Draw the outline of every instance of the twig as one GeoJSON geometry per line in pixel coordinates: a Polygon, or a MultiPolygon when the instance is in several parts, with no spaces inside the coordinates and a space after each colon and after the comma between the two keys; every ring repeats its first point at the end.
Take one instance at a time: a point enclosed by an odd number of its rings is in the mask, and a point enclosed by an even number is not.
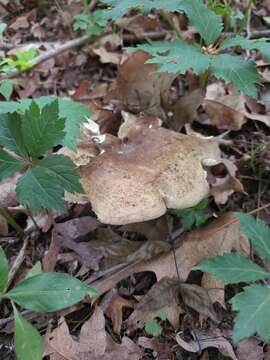
{"type": "Polygon", "coordinates": [[[8,288],[11,284],[18,270],[23,262],[25,258],[25,254],[27,246],[28,246],[29,236],[26,236],[24,239],[23,245],[17,257],[10,270],[6,287],[8,290],[8,288]]]}
{"type": "MultiPolygon", "coordinates": [[[[65,43],[56,48],[50,50],[38,56],[32,60],[32,67],[26,70],[32,70],[33,68],[47,60],[75,47],[84,45],[85,44],[96,39],[91,36],[85,35],[83,36],[73,40],[68,41],[65,43]]],[[[0,77],[0,80],[16,77],[22,73],[22,71],[16,70],[12,72],[11,72],[0,77]]]]}

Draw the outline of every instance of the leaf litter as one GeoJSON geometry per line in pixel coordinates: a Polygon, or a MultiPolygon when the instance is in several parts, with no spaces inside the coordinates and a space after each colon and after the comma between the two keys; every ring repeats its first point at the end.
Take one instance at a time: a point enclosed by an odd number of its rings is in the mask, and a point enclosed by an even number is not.
{"type": "MultiPolygon", "coordinates": [[[[206,168],[211,195],[215,198],[216,204],[211,203],[211,213],[219,219],[175,238],[174,248],[181,281],[177,280],[171,241],[171,228],[182,226],[172,216],[170,225],[165,215],[153,220],[117,227],[98,222],[88,207],[87,198],[79,205],[75,205],[78,199],[70,200],[66,205],[66,214],[47,214],[42,212],[34,219],[43,232],[42,241],[38,240],[38,247],[34,254],[29,251],[26,255],[27,266],[37,258],[43,261],[43,271],[61,270],[81,275],[99,289],[100,298],[91,310],[87,303],[87,321],[78,314],[79,330],[69,320],[69,312],[54,325],[55,329],[48,327],[46,337],[46,353],[50,355],[50,359],[142,359],[149,347],[159,355],[162,341],[167,345],[169,340],[190,352],[198,352],[198,359],[203,348],[218,348],[224,355],[233,358],[258,359],[262,358],[262,345],[253,337],[239,344],[235,355],[227,336],[212,330],[202,332],[203,323],[193,325],[194,338],[191,342],[175,336],[171,329],[182,329],[182,318],[190,308],[204,320],[216,325],[219,320],[213,306],[215,301],[226,307],[223,284],[204,273],[201,280],[190,283],[193,266],[210,257],[237,250],[246,255],[250,254],[249,243],[240,233],[234,214],[225,212],[241,208],[252,210],[258,198],[253,199],[252,207],[246,200],[243,187],[236,174],[246,173],[241,163],[248,167],[247,161],[238,154],[249,153],[251,149],[245,145],[235,146],[235,134],[245,134],[245,129],[269,134],[262,123],[269,127],[269,108],[252,105],[250,100],[229,87],[222,86],[217,82],[208,87],[206,95],[193,74],[188,74],[185,79],[172,75],[154,74],[155,64],[144,64],[148,57],[147,53],[139,52],[129,55],[120,50],[121,43],[150,31],[159,31],[163,26],[156,17],[150,18],[140,14],[122,19],[117,25],[125,32],[95,44],[93,49],[82,48],[79,52],[67,52],[36,68],[31,75],[20,80],[13,95],[17,97],[31,96],[36,97],[53,93],[59,96],[70,97],[78,90],[80,82],[86,81],[85,87],[77,92],[78,99],[94,111],[93,118],[100,126],[101,134],[107,133],[108,142],[93,145],[91,133],[78,147],[77,153],[73,154],[79,167],[90,166],[94,156],[104,150],[111,154],[116,149],[120,149],[118,137],[125,138],[131,130],[123,120],[127,117],[144,131],[145,124],[157,130],[161,119],[166,130],[180,132],[188,124],[205,135],[217,137],[224,130],[232,131],[225,137],[233,142],[235,150],[220,146],[223,158],[219,164],[206,168]],[[133,336],[132,329],[144,335],[143,328],[148,319],[153,319],[162,308],[166,308],[168,317],[164,324],[163,336],[157,339],[133,336]],[[116,292],[109,300],[109,305],[102,307],[101,296],[115,288],[116,292]],[[137,294],[136,287],[140,273],[149,285],[137,294]],[[66,255],[73,259],[70,268],[59,260],[66,255]],[[77,217],[74,207],[81,206],[83,216],[77,217]],[[152,281],[151,272],[158,281],[152,281]],[[240,192],[232,196],[233,191],[240,192]]],[[[19,44],[33,40],[29,35],[29,26],[41,27],[32,36],[50,41],[67,37],[67,31],[63,29],[61,16],[50,10],[40,25],[35,11],[12,20],[9,26],[8,38],[14,43],[19,44]]],[[[28,232],[34,233],[35,224],[24,210],[18,210],[14,177],[0,183],[0,205],[15,214],[28,232]]],[[[72,14],[78,6],[74,0],[67,3],[66,12],[72,14]]],[[[12,230],[3,222],[3,242],[12,230]]],[[[172,350],[167,348],[164,355],[169,359],[172,355],[172,350]]],[[[260,202],[266,200],[265,192],[260,190],[260,202]]],[[[50,44],[42,44],[38,51],[49,48],[50,44]]],[[[193,36],[191,29],[180,29],[184,33],[188,31],[193,36]]],[[[247,176],[255,176],[248,168],[247,176]]],[[[8,3],[8,8],[14,10],[14,5],[8,3]]],[[[268,82],[266,66],[264,80],[268,82]]],[[[20,11],[25,6],[22,1],[20,11]]],[[[181,19],[180,26],[186,21],[181,19]]]]}

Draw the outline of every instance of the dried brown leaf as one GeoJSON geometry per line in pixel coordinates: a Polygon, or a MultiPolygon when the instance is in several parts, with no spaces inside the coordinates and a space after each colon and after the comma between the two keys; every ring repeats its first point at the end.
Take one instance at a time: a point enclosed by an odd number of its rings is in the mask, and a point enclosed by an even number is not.
{"type": "Polygon", "coordinates": [[[238,360],[261,360],[265,359],[264,355],[264,350],[262,345],[260,341],[255,337],[251,337],[241,341],[238,345],[236,351],[236,353],[238,360]]]}
{"type": "Polygon", "coordinates": [[[126,307],[133,308],[134,306],[134,301],[126,299],[117,294],[112,299],[110,303],[105,312],[107,316],[111,318],[113,324],[113,328],[114,332],[118,335],[120,335],[121,328],[123,320],[123,308],[126,307]]]}

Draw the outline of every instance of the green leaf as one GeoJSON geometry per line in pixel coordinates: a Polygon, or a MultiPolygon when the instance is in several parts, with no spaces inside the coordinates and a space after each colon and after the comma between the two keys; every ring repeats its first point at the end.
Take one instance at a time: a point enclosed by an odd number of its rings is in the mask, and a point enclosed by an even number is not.
{"type": "Polygon", "coordinates": [[[207,197],[206,199],[204,199],[192,208],[182,209],[179,210],[175,209],[171,210],[171,213],[176,216],[181,220],[182,226],[184,230],[189,230],[195,225],[198,227],[202,224],[207,220],[207,218],[203,211],[203,210],[207,205],[208,201],[207,197]]]}
{"type": "Polygon", "coordinates": [[[216,14],[212,11],[200,0],[182,0],[179,5],[179,9],[185,12],[192,26],[196,28],[204,40],[207,46],[208,45],[212,44],[217,40],[220,35],[222,31],[223,26],[222,22],[221,17],[216,14]]]}
{"type": "Polygon", "coordinates": [[[256,64],[252,61],[247,61],[237,56],[233,56],[228,54],[222,54],[217,56],[212,56],[211,62],[211,66],[212,74],[217,78],[221,78],[227,83],[233,83],[237,90],[241,92],[254,98],[258,97],[257,96],[257,90],[256,86],[260,81],[260,77],[258,73],[256,68],[256,64]]]}
{"type": "Polygon", "coordinates": [[[4,251],[3,250],[1,246],[0,247],[0,293],[3,292],[6,286],[8,275],[8,261],[4,251]]]}
{"type": "Polygon", "coordinates": [[[153,42],[149,44],[136,46],[137,48],[129,49],[133,51],[136,50],[142,50],[150,53],[152,56],[152,58],[146,62],[160,65],[159,66],[158,72],[179,73],[184,74],[188,70],[192,69],[196,74],[201,75],[207,70],[210,64],[210,56],[202,53],[200,49],[185,42],[181,40],[177,39],[172,42],[153,42]]]}
{"type": "MultiPolygon", "coordinates": [[[[65,130],[64,128],[65,135],[61,142],[62,145],[74,150],[76,147],[77,140],[81,138],[80,125],[87,121],[87,119],[92,113],[84,106],[77,102],[69,100],[47,96],[43,96],[45,97],[36,98],[35,101],[41,109],[42,108],[58,99],[59,113],[59,118],[65,118],[65,130]]],[[[24,114],[31,104],[33,100],[29,99],[24,99],[17,102],[11,101],[0,102],[0,114],[19,112],[20,114],[24,114]]]]}
{"type": "Polygon", "coordinates": [[[28,157],[26,148],[24,147],[21,125],[21,120],[18,114],[6,114],[0,116],[0,144],[7,149],[13,151],[18,155],[24,158],[28,157]]]}
{"type": "Polygon", "coordinates": [[[41,262],[39,260],[27,273],[25,277],[25,279],[41,274],[42,272],[41,262]]]}
{"type": "Polygon", "coordinates": [[[229,48],[238,46],[244,49],[251,50],[255,49],[259,51],[262,55],[265,61],[270,61],[270,43],[267,38],[253,39],[248,39],[241,36],[236,36],[236,37],[228,39],[227,39],[221,44],[220,49],[220,50],[224,50],[229,48]]]}
{"type": "Polygon", "coordinates": [[[92,13],[86,13],[78,14],[74,16],[75,21],[73,24],[73,29],[76,30],[80,29],[85,31],[86,35],[91,36],[100,34],[103,29],[106,25],[108,20],[104,17],[104,13],[107,11],[101,10],[97,10],[92,13]]]}
{"type": "Polygon", "coordinates": [[[2,39],[3,33],[7,27],[7,24],[2,22],[0,22],[0,41],[2,39]]]}
{"type": "Polygon", "coordinates": [[[161,320],[165,321],[168,317],[168,313],[166,309],[167,308],[164,308],[160,310],[158,316],[161,320]]]}
{"type": "Polygon", "coordinates": [[[237,253],[233,254],[229,253],[222,256],[218,256],[211,259],[192,268],[195,270],[198,270],[210,273],[211,275],[223,280],[225,285],[237,283],[242,282],[248,282],[270,278],[270,273],[266,271],[259,266],[254,263],[249,259],[237,253]]]}
{"type": "Polygon", "coordinates": [[[16,159],[8,154],[8,153],[2,150],[0,150],[0,180],[2,180],[4,178],[9,176],[15,172],[19,171],[24,162],[16,159]]]}
{"type": "Polygon", "coordinates": [[[187,0],[169,1],[165,2],[162,0],[146,0],[142,1],[138,0],[103,0],[103,2],[111,6],[113,9],[108,10],[105,15],[107,18],[115,20],[123,16],[129,9],[134,8],[141,10],[145,13],[149,13],[152,9],[163,10],[171,12],[177,11],[178,12],[184,12],[187,16],[192,26],[194,26],[208,45],[212,43],[220,36],[222,29],[222,24],[221,17],[217,15],[212,11],[200,0],[187,0]]]}
{"type": "Polygon", "coordinates": [[[4,99],[9,100],[11,95],[12,95],[13,90],[14,80],[8,79],[7,79],[0,82],[0,94],[1,94],[6,98],[4,99]]]}
{"type": "Polygon", "coordinates": [[[20,315],[20,314],[13,303],[14,318],[15,322],[14,340],[15,352],[19,360],[42,360],[43,350],[44,346],[42,337],[36,329],[20,315]]]}
{"type": "Polygon", "coordinates": [[[83,193],[83,189],[79,181],[79,175],[72,161],[67,157],[63,155],[52,155],[49,157],[45,158],[38,162],[38,163],[35,167],[29,168],[25,174],[19,178],[16,189],[17,195],[21,204],[29,206],[34,213],[35,213],[42,208],[51,209],[62,211],[64,208],[64,200],[63,198],[65,190],[72,193],[76,192],[83,193]]]}
{"type": "Polygon", "coordinates": [[[163,329],[161,325],[160,325],[156,319],[152,319],[152,320],[147,321],[145,325],[145,330],[148,334],[156,337],[161,335],[163,331],[163,329]]]}
{"type": "Polygon", "coordinates": [[[63,118],[59,118],[58,109],[58,101],[56,100],[51,103],[44,106],[41,111],[39,107],[33,100],[29,108],[22,117],[22,131],[25,145],[28,151],[32,158],[36,159],[45,153],[44,152],[50,149],[54,146],[59,144],[65,135],[64,130],[65,125],[65,121],[63,118]]]}
{"type": "Polygon", "coordinates": [[[251,242],[253,246],[260,255],[269,259],[270,259],[270,228],[266,226],[266,225],[262,220],[254,218],[253,216],[241,213],[237,213],[240,220],[240,231],[245,235],[246,235],[251,242]]]}
{"type": "Polygon", "coordinates": [[[49,273],[44,273],[28,278],[7,293],[7,297],[21,306],[27,309],[38,312],[50,312],[59,310],[73,305],[84,299],[85,295],[90,294],[93,298],[97,295],[96,291],[83,283],[79,280],[67,274],[63,273],[47,272],[49,273]]]}
{"type": "Polygon", "coordinates": [[[232,305],[232,309],[235,311],[239,311],[235,319],[235,324],[233,332],[233,339],[236,344],[243,339],[248,337],[256,333],[264,342],[268,342],[270,339],[270,287],[261,285],[254,284],[244,288],[244,291],[234,297],[230,301],[232,305]]]}

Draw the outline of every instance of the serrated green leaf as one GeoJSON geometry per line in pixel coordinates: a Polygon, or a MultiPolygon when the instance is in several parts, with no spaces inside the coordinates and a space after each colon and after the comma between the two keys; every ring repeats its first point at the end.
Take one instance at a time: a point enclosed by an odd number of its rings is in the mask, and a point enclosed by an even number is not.
{"type": "Polygon", "coordinates": [[[31,210],[35,213],[42,208],[51,209],[62,211],[64,208],[64,200],[63,198],[65,190],[72,193],[77,192],[82,193],[84,192],[79,180],[79,175],[72,161],[67,157],[63,155],[51,155],[51,156],[43,159],[34,167],[28,169],[24,175],[20,177],[17,183],[16,192],[21,204],[29,206],[31,210]]]}
{"type": "Polygon", "coordinates": [[[207,272],[223,281],[225,285],[237,283],[242,282],[250,282],[263,279],[270,278],[270,273],[266,271],[246,257],[242,256],[241,254],[235,253],[233,254],[229,253],[222,256],[218,256],[211,259],[192,268],[195,270],[199,270],[202,271],[207,272]]]}
{"type": "Polygon", "coordinates": [[[8,275],[8,261],[4,251],[3,250],[1,246],[0,247],[0,293],[3,292],[6,286],[8,275]]]}
{"type": "Polygon", "coordinates": [[[163,329],[161,325],[160,325],[156,319],[152,319],[152,320],[147,321],[145,325],[145,330],[148,334],[156,337],[161,335],[163,331],[163,329]]]}
{"type": "Polygon", "coordinates": [[[32,101],[30,107],[27,109],[22,117],[22,132],[24,140],[24,143],[29,153],[33,159],[39,158],[46,151],[50,149],[54,146],[60,144],[65,135],[64,131],[65,123],[64,118],[60,118],[58,112],[58,101],[56,100],[46,105],[41,110],[35,101],[32,101]]]}
{"type": "Polygon", "coordinates": [[[165,321],[168,317],[168,313],[166,308],[164,308],[160,310],[158,314],[158,316],[161,320],[165,321]]]}
{"type": "Polygon", "coordinates": [[[236,344],[243,339],[248,337],[256,333],[263,341],[268,342],[270,339],[270,287],[261,285],[254,284],[244,288],[244,291],[240,293],[230,300],[230,302],[234,311],[239,311],[235,319],[235,324],[233,332],[233,339],[236,344]]]}
{"type": "MultiPolygon", "coordinates": [[[[80,103],[69,100],[47,96],[36,98],[34,101],[39,105],[40,109],[58,99],[59,113],[59,117],[65,119],[65,130],[64,128],[65,135],[61,143],[62,145],[74,150],[76,147],[77,140],[79,140],[81,136],[80,129],[80,125],[87,121],[87,119],[91,114],[90,110],[81,104],[80,103]]],[[[0,102],[0,114],[2,114],[18,112],[22,115],[28,109],[31,104],[32,100],[30,99],[22,99],[17,102],[11,101],[0,102]]]]}
{"type": "Polygon", "coordinates": [[[255,49],[258,50],[266,61],[270,61],[270,44],[269,39],[264,38],[256,39],[248,39],[241,36],[235,36],[237,37],[227,39],[221,44],[220,49],[220,50],[224,50],[233,47],[238,46],[244,49],[251,50],[255,49]]]}
{"type": "Polygon", "coordinates": [[[13,91],[14,80],[8,79],[7,79],[0,82],[0,94],[1,94],[6,98],[4,99],[9,100],[10,97],[13,91]]]}
{"type": "Polygon", "coordinates": [[[14,317],[15,325],[14,338],[14,342],[15,352],[19,360],[42,360],[43,350],[44,346],[42,337],[36,329],[28,322],[21,316],[14,304],[13,305],[14,317]]]}
{"type": "Polygon", "coordinates": [[[16,159],[8,154],[8,153],[2,150],[0,150],[0,180],[4,179],[4,178],[9,176],[15,172],[19,171],[24,162],[16,159]]]}
{"type": "Polygon", "coordinates": [[[7,149],[12,151],[23,158],[27,158],[27,151],[24,145],[23,140],[20,117],[16,114],[4,114],[0,116],[0,144],[7,149]]]}
{"type": "Polygon", "coordinates": [[[153,56],[146,63],[152,63],[160,65],[159,66],[158,72],[179,73],[184,74],[188,70],[193,69],[194,72],[199,75],[203,74],[208,68],[210,64],[210,56],[203,54],[200,49],[185,42],[181,40],[177,39],[170,43],[168,42],[152,42],[151,44],[139,45],[137,48],[129,50],[142,50],[148,52],[153,56]]]}
{"type": "Polygon", "coordinates": [[[50,312],[59,310],[71,306],[84,299],[85,295],[90,294],[93,298],[97,295],[96,291],[83,283],[79,280],[67,274],[63,273],[47,272],[49,273],[44,273],[28,278],[7,293],[7,297],[24,308],[38,312],[50,312]]]}
{"type": "Polygon", "coordinates": [[[196,28],[204,40],[207,45],[213,44],[219,37],[222,31],[223,26],[222,22],[221,17],[216,14],[212,11],[200,0],[182,0],[179,5],[179,10],[182,10],[187,16],[192,26],[196,28]]]}
{"type": "Polygon", "coordinates": [[[270,259],[270,228],[266,226],[266,225],[262,220],[254,218],[253,216],[241,213],[237,213],[240,220],[240,231],[248,237],[253,246],[260,255],[269,259],[270,259]]]}
{"type": "Polygon", "coordinates": [[[123,16],[129,9],[134,8],[141,10],[145,13],[149,13],[152,9],[163,10],[171,12],[177,11],[178,12],[184,12],[187,16],[192,26],[194,26],[208,45],[215,42],[216,39],[220,36],[222,29],[222,24],[221,17],[217,15],[212,11],[200,0],[187,0],[169,1],[165,2],[162,0],[146,0],[142,1],[138,0],[103,0],[103,2],[111,6],[113,8],[108,10],[105,14],[107,18],[115,20],[123,16]]]}
{"type": "Polygon", "coordinates": [[[258,73],[256,68],[256,64],[252,61],[247,61],[238,56],[235,56],[227,54],[222,54],[217,56],[212,56],[211,62],[211,66],[212,74],[217,78],[223,79],[227,83],[233,83],[237,90],[241,92],[254,98],[258,97],[257,96],[257,90],[256,86],[260,81],[260,77],[258,73]]]}

